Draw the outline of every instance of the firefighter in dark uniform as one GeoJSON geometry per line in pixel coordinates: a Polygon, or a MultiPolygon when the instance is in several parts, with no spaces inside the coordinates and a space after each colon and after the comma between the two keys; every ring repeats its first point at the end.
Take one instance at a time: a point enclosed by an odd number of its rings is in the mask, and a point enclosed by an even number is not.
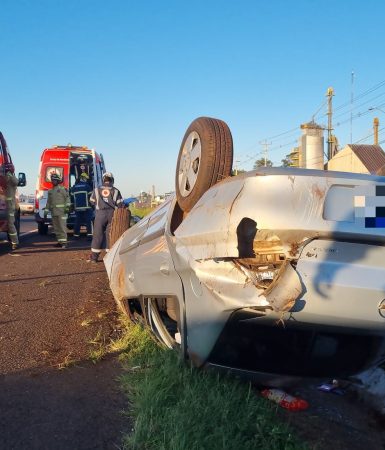
{"type": "Polygon", "coordinates": [[[106,172],[103,176],[103,183],[101,187],[95,188],[91,195],[90,201],[95,207],[95,217],[93,235],[91,246],[91,253],[87,261],[97,262],[99,255],[102,250],[104,240],[106,243],[106,250],[109,250],[109,231],[115,208],[124,207],[123,199],[119,190],[113,186],[114,180],[112,173],[106,172]]]}
{"type": "Polygon", "coordinates": [[[8,230],[8,235],[12,245],[12,250],[17,250],[19,243],[17,231],[15,224],[16,197],[16,192],[19,180],[14,174],[14,169],[13,164],[7,164],[5,168],[6,176],[6,202],[7,208],[8,230]]]}
{"type": "Polygon", "coordinates": [[[89,199],[92,192],[92,189],[88,181],[89,177],[84,171],[80,176],[78,182],[71,188],[70,192],[73,199],[74,210],[75,212],[74,238],[80,238],[80,232],[81,224],[85,225],[87,229],[87,235],[88,239],[92,239],[92,208],[89,202],[89,199]]]}
{"type": "Polygon", "coordinates": [[[62,181],[59,175],[55,173],[51,175],[51,180],[53,188],[48,191],[48,198],[46,207],[44,211],[44,216],[46,217],[49,211],[52,217],[52,223],[57,241],[56,247],[67,248],[67,235],[66,222],[71,203],[69,194],[66,188],[60,185],[62,181]]]}

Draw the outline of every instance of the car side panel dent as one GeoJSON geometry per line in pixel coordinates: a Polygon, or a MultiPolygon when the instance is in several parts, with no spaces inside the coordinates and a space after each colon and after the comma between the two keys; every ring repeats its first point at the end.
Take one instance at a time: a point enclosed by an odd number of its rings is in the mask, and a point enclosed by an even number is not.
{"type": "Polygon", "coordinates": [[[299,257],[297,249],[306,241],[315,237],[335,237],[336,233],[365,238],[374,238],[384,241],[384,230],[380,228],[365,229],[355,210],[354,198],[365,187],[374,187],[380,183],[373,178],[364,178],[347,172],[344,178],[332,175],[326,176],[315,171],[314,176],[286,176],[277,175],[233,177],[210,188],[202,197],[175,231],[175,235],[179,241],[178,245],[187,246],[194,259],[232,258],[243,257],[240,253],[239,228],[243,220],[248,219],[250,224],[254,221],[256,248],[265,240],[280,241],[286,258],[299,257]],[[344,201],[343,215],[338,207],[342,197],[344,201]],[[340,191],[343,187],[343,197],[340,191]]]}

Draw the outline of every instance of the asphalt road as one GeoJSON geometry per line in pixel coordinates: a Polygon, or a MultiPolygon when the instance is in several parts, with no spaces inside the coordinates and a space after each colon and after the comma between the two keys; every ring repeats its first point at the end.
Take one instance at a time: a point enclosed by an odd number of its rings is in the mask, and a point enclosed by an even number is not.
{"type": "MultiPolygon", "coordinates": [[[[26,235],[34,232],[37,231],[37,225],[33,215],[23,215],[25,216],[21,216],[20,227],[20,237],[22,237],[26,235]]],[[[0,243],[3,244],[5,243],[1,241],[3,241],[7,240],[7,236],[6,233],[0,232],[0,243]]]]}
{"type": "Polygon", "coordinates": [[[34,218],[34,215],[23,215],[22,217],[21,215],[20,228],[20,234],[23,235],[37,230],[37,224],[34,218]]]}
{"type": "Polygon", "coordinates": [[[91,352],[98,349],[117,334],[117,319],[115,303],[110,291],[103,263],[89,265],[86,261],[90,243],[85,239],[70,242],[69,249],[54,248],[55,240],[53,235],[41,236],[35,232],[30,232],[35,226],[33,217],[22,217],[22,233],[20,249],[10,253],[8,243],[0,243],[0,449],[57,450],[82,449],[118,449],[120,445],[122,431],[131,429],[131,423],[120,412],[127,407],[125,396],[120,391],[117,379],[122,371],[116,357],[108,357],[97,365],[90,361],[91,352]]]}

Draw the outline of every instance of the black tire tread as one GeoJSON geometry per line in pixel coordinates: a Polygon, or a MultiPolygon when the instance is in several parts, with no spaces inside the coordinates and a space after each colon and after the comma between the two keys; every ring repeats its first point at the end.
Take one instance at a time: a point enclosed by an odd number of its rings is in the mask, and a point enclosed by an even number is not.
{"type": "Polygon", "coordinates": [[[207,117],[200,117],[192,122],[188,128],[183,138],[179,153],[175,178],[176,190],[179,205],[184,212],[189,212],[203,194],[212,186],[223,179],[231,175],[232,164],[233,160],[233,143],[230,130],[226,123],[221,120],[207,117]],[[200,167],[197,182],[189,195],[185,197],[180,194],[178,181],[179,169],[179,164],[184,144],[189,134],[195,130],[200,136],[202,149],[200,167]]]}
{"type": "Polygon", "coordinates": [[[40,223],[39,221],[38,226],[38,233],[41,235],[46,235],[48,232],[48,225],[43,223],[40,223]]]}

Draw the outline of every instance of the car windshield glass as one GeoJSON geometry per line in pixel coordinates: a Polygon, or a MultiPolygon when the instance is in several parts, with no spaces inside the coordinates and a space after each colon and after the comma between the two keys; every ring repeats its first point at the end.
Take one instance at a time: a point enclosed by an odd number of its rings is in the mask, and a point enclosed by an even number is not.
{"type": "Polygon", "coordinates": [[[51,180],[51,176],[54,174],[60,175],[59,176],[62,180],[63,178],[63,167],[54,167],[50,166],[46,168],[46,173],[45,180],[46,182],[50,182],[51,180]]]}

